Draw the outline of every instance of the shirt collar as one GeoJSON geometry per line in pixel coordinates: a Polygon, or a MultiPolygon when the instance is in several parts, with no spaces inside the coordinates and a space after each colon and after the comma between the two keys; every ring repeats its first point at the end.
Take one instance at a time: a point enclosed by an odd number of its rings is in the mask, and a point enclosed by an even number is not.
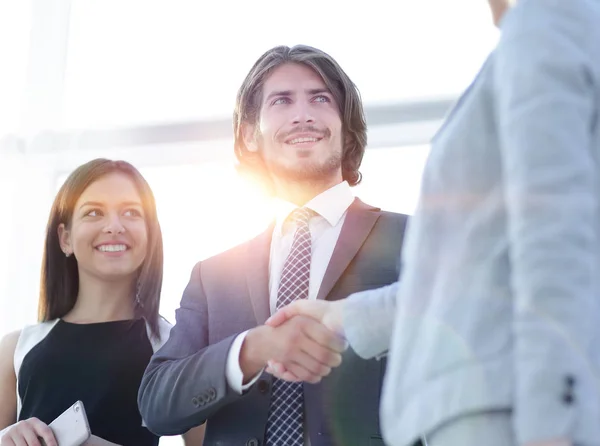
{"type": "MultiPolygon", "coordinates": [[[[342,217],[354,200],[354,196],[348,183],[345,180],[318,195],[303,206],[307,207],[314,211],[326,220],[332,227],[336,225],[342,217]]],[[[276,220],[276,226],[275,230],[281,233],[284,224],[288,216],[299,206],[284,200],[275,198],[276,220]]]]}

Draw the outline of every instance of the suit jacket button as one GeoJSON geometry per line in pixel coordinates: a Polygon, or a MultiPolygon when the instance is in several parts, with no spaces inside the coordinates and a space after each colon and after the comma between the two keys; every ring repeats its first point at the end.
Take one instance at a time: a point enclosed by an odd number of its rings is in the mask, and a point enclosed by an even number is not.
{"type": "Polygon", "coordinates": [[[269,383],[265,380],[259,380],[257,384],[258,391],[263,394],[267,393],[269,390],[269,383]]]}
{"type": "Polygon", "coordinates": [[[215,389],[211,387],[208,391],[208,397],[209,401],[215,399],[217,395],[217,393],[215,389]]]}
{"type": "Polygon", "coordinates": [[[259,446],[259,442],[258,439],[254,438],[250,438],[246,443],[246,446],[259,446]]]}
{"type": "Polygon", "coordinates": [[[573,396],[572,392],[565,392],[567,393],[563,394],[563,402],[568,405],[572,404],[574,401],[574,394],[573,396]]]}
{"type": "Polygon", "coordinates": [[[199,407],[200,403],[198,399],[199,398],[193,397],[192,399],[192,403],[195,407],[199,407]]]}

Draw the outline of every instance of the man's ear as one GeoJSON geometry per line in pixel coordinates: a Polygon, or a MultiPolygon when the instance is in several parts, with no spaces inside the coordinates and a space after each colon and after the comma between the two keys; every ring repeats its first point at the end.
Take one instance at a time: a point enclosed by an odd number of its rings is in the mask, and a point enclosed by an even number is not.
{"type": "Polygon", "coordinates": [[[73,252],[71,244],[70,233],[65,226],[63,222],[58,226],[57,230],[60,246],[62,250],[68,258],[73,252]]]}
{"type": "Polygon", "coordinates": [[[248,151],[255,153],[258,152],[258,145],[256,139],[256,130],[255,126],[247,123],[243,123],[242,126],[242,132],[244,143],[248,151]]]}

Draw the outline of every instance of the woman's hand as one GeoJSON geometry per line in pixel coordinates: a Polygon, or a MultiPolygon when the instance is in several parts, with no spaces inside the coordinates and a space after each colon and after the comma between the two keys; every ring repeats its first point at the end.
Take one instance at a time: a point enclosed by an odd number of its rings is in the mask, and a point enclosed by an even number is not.
{"type": "Polygon", "coordinates": [[[0,446],[58,446],[57,442],[51,429],[43,422],[36,418],[31,418],[17,422],[5,431],[0,440],[0,446]]]}

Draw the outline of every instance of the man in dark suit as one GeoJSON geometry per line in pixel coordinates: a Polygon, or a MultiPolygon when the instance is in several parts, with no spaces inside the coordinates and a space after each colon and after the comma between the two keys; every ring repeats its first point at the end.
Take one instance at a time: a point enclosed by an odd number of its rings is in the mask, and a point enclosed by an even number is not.
{"type": "Polygon", "coordinates": [[[297,299],[341,299],[356,292],[391,284],[398,279],[400,253],[407,216],[381,211],[354,198],[350,188],[361,181],[359,170],[366,144],[366,124],[358,90],[333,58],[321,51],[307,46],[275,47],[263,55],[251,69],[239,91],[234,115],[235,151],[241,169],[262,179],[277,197],[280,209],[275,222],[259,237],[199,263],[194,268],[168,342],[155,355],[147,369],[139,391],[139,406],[145,422],[153,432],[163,435],[180,434],[207,421],[205,445],[291,446],[362,445],[382,444],[378,412],[385,360],[362,360],[350,349],[343,353],[343,365],[331,371],[341,361],[342,341],[318,322],[299,315],[274,328],[263,324],[277,309],[297,299]],[[268,360],[275,360],[305,383],[289,383],[275,378],[264,371],[268,360]]]}

